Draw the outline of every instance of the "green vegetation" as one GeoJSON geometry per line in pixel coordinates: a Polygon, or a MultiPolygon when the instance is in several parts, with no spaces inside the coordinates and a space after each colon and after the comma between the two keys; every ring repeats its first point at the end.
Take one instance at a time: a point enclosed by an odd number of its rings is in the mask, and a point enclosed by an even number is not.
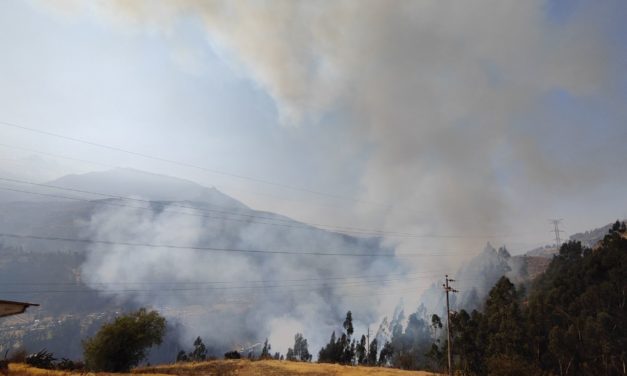
{"type": "MultiPolygon", "coordinates": [[[[624,375],[627,367],[627,290],[627,243],[625,223],[616,222],[602,241],[591,250],[574,241],[563,244],[545,272],[527,287],[516,286],[506,277],[501,277],[491,289],[484,302],[477,299],[479,310],[451,312],[452,351],[455,368],[463,375],[624,375]]],[[[348,311],[338,336],[334,330],[329,341],[318,353],[320,363],[336,363],[346,365],[382,366],[409,369],[446,370],[448,344],[445,323],[437,314],[429,316],[422,306],[406,318],[402,312],[390,327],[391,339],[382,344],[375,338],[368,344],[366,336],[355,336],[352,311],[348,311]]],[[[83,342],[85,368],[96,371],[123,372],[145,360],[149,347],[161,344],[166,331],[166,320],[156,312],[142,309],[119,317],[106,324],[91,338],[83,342]]],[[[25,358],[27,363],[43,368],[83,370],[83,364],[63,359],[59,363],[46,349],[25,358]]],[[[309,362],[313,359],[303,333],[297,333],[284,359],[292,361],[309,362]]],[[[176,358],[180,361],[204,361],[211,352],[198,336],[190,352],[181,351],[176,358]]],[[[267,338],[258,358],[262,360],[283,359],[279,353],[272,354],[272,348],[267,338]]],[[[65,333],[82,333],[80,321],[68,318],[61,327],[65,333]]],[[[223,355],[227,359],[240,359],[240,352],[232,351],[223,355]]]]}
{"type": "Polygon", "coordinates": [[[165,333],[166,325],[166,320],[155,311],[148,311],[143,308],[129,314],[118,317],[113,322],[103,325],[96,335],[83,343],[85,363],[88,369],[97,371],[120,372],[128,371],[132,367],[138,365],[140,361],[146,358],[146,352],[149,347],[160,344],[165,333]]]}
{"type": "Polygon", "coordinates": [[[194,362],[203,361],[207,359],[207,349],[201,338],[197,337],[193,344],[193,350],[187,354],[182,350],[177,354],[176,361],[179,362],[193,361],[194,362]]]}
{"type": "MultiPolygon", "coordinates": [[[[627,240],[624,236],[625,224],[617,222],[595,250],[585,248],[578,242],[570,242],[563,245],[546,272],[533,285],[527,297],[505,277],[501,278],[490,292],[482,312],[474,311],[470,314],[463,310],[452,316],[453,350],[457,367],[465,375],[527,375],[532,374],[581,375],[599,374],[610,375],[624,375],[627,358],[627,317],[625,304],[627,273],[627,240]]],[[[436,344],[430,353],[432,358],[445,360],[439,356],[445,349],[446,344],[440,350],[436,344]]]]}
{"type": "MultiPolygon", "coordinates": [[[[307,339],[305,339],[301,333],[297,333],[294,338],[294,346],[288,349],[286,359],[292,361],[302,361],[306,362],[311,361],[313,355],[309,353],[307,339]]],[[[277,359],[276,353],[274,358],[277,359]]]]}

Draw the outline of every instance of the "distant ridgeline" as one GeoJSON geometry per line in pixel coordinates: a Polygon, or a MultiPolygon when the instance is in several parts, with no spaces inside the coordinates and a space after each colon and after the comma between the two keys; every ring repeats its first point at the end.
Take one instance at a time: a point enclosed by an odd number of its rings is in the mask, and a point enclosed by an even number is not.
{"type": "MultiPolygon", "coordinates": [[[[39,307],[22,316],[0,320],[0,354],[10,347],[24,346],[30,353],[46,348],[57,357],[76,359],[83,356],[79,344],[115,314],[143,307],[159,307],[172,325],[163,344],[151,352],[150,363],[171,361],[176,355],[179,339],[202,337],[212,355],[221,355],[235,344],[260,341],[268,335],[270,322],[278,317],[291,317],[310,309],[310,301],[303,297],[315,282],[318,295],[327,302],[338,302],[353,281],[344,281],[341,277],[400,274],[404,271],[390,246],[385,246],[377,233],[350,236],[330,225],[317,227],[273,213],[254,210],[218,190],[180,179],[124,169],[71,175],[43,184],[15,183],[9,191],[0,190],[0,234],[0,279],[0,298],[39,303],[39,307]],[[374,257],[352,257],[342,264],[333,258],[279,254],[285,250],[289,253],[310,252],[354,254],[365,253],[387,256],[384,260],[374,257]],[[250,281],[277,280],[268,288],[249,288],[250,281]],[[187,249],[173,249],[153,244],[171,244],[191,247],[187,249]],[[244,251],[226,253],[234,249],[244,251]]],[[[319,318],[341,316],[345,311],[334,304],[319,304],[314,307],[319,318]]],[[[365,307],[373,312],[377,307],[365,307]]]]}

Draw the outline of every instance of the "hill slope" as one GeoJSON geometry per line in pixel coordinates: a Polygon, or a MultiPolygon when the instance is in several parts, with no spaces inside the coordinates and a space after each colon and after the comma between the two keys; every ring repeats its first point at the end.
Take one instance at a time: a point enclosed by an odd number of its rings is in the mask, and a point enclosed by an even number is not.
{"type": "MultiPolygon", "coordinates": [[[[339,305],[311,302],[342,302],[342,296],[367,292],[368,285],[354,287],[369,275],[396,274],[403,270],[394,258],[379,259],[366,257],[312,257],[312,252],[371,253],[392,254],[395,249],[381,245],[381,239],[355,237],[316,228],[276,214],[253,210],[217,190],[174,178],[119,170],[68,176],[54,181],[50,185],[122,196],[142,197],[142,201],[100,197],[73,191],[60,191],[63,195],[82,198],[81,200],[19,201],[0,204],[0,233],[36,235],[46,239],[31,239],[0,237],[0,285],[10,286],[1,293],[4,299],[33,301],[42,305],[32,311],[40,322],[36,330],[27,330],[27,323],[11,330],[11,341],[28,345],[31,349],[47,348],[59,356],[74,358],[80,357],[80,340],[91,334],[101,320],[99,314],[145,306],[155,307],[164,312],[173,325],[181,324],[171,340],[186,343],[200,335],[215,347],[211,350],[219,355],[240,345],[252,345],[269,336],[275,328],[281,328],[279,317],[288,317],[305,326],[337,322],[347,309],[339,305]],[[53,236],[87,241],[50,240],[53,236]],[[348,281],[327,278],[362,276],[348,281]],[[181,245],[176,250],[158,245],[181,245]],[[69,348],[62,343],[76,345],[69,348]],[[300,252],[306,255],[291,255],[300,252]]],[[[170,360],[175,347],[162,346],[151,362],[170,360]]],[[[326,324],[319,338],[310,337],[311,346],[323,343],[334,324],[326,324]]],[[[364,313],[375,309],[364,304],[364,313]]]]}

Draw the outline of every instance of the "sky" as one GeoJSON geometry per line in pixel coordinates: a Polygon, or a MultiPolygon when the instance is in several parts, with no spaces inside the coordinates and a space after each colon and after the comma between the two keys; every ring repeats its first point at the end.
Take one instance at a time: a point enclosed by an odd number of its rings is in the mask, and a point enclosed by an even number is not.
{"type": "Polygon", "coordinates": [[[627,4],[621,1],[478,1],[472,5],[449,1],[228,2],[214,1],[152,2],[0,1],[0,122],[6,122],[221,171],[214,174],[26,131],[0,123],[0,174],[42,182],[68,174],[125,166],[187,179],[215,187],[254,208],[276,212],[304,221],[423,234],[450,235],[454,237],[390,241],[400,249],[450,246],[480,250],[485,241],[506,245],[516,254],[552,240],[550,218],[562,218],[566,235],[600,226],[627,215],[627,147],[627,24],[627,4]]]}

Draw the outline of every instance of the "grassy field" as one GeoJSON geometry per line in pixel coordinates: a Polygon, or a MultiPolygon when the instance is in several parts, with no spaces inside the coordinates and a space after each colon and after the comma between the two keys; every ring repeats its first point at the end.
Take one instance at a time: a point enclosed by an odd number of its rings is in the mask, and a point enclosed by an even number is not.
{"type": "Polygon", "coordinates": [[[269,360],[264,361],[232,360],[218,360],[200,363],[189,363],[140,368],[133,370],[133,373],[165,374],[186,376],[197,375],[234,376],[283,376],[294,375],[317,376],[357,376],[361,375],[372,376],[426,376],[435,374],[421,371],[405,371],[387,368],[344,366],[328,364],[305,363],[269,360]]]}
{"type": "Polygon", "coordinates": [[[76,376],[83,375],[106,376],[139,376],[163,376],[167,375],[196,376],[203,376],[207,375],[216,376],[284,376],[293,375],[316,376],[358,376],[362,375],[371,376],[428,376],[436,374],[420,371],[405,371],[394,369],[374,367],[364,367],[344,366],[328,364],[306,363],[268,360],[264,361],[232,360],[218,360],[198,363],[182,363],[170,365],[162,365],[150,367],[143,367],[132,370],[132,374],[92,373],[84,373],[48,370],[31,367],[24,364],[9,364],[9,376],[76,376]]]}
{"type": "MultiPolygon", "coordinates": [[[[77,376],[81,375],[108,376],[123,376],[125,374],[103,373],[87,373],[71,372],[52,370],[41,369],[28,366],[29,365],[24,364],[10,363],[9,366],[9,376],[77,376]]],[[[153,374],[147,373],[141,376],[166,376],[163,374],[153,374]]],[[[126,374],[130,376],[130,375],[137,376],[132,374],[126,374]]]]}

